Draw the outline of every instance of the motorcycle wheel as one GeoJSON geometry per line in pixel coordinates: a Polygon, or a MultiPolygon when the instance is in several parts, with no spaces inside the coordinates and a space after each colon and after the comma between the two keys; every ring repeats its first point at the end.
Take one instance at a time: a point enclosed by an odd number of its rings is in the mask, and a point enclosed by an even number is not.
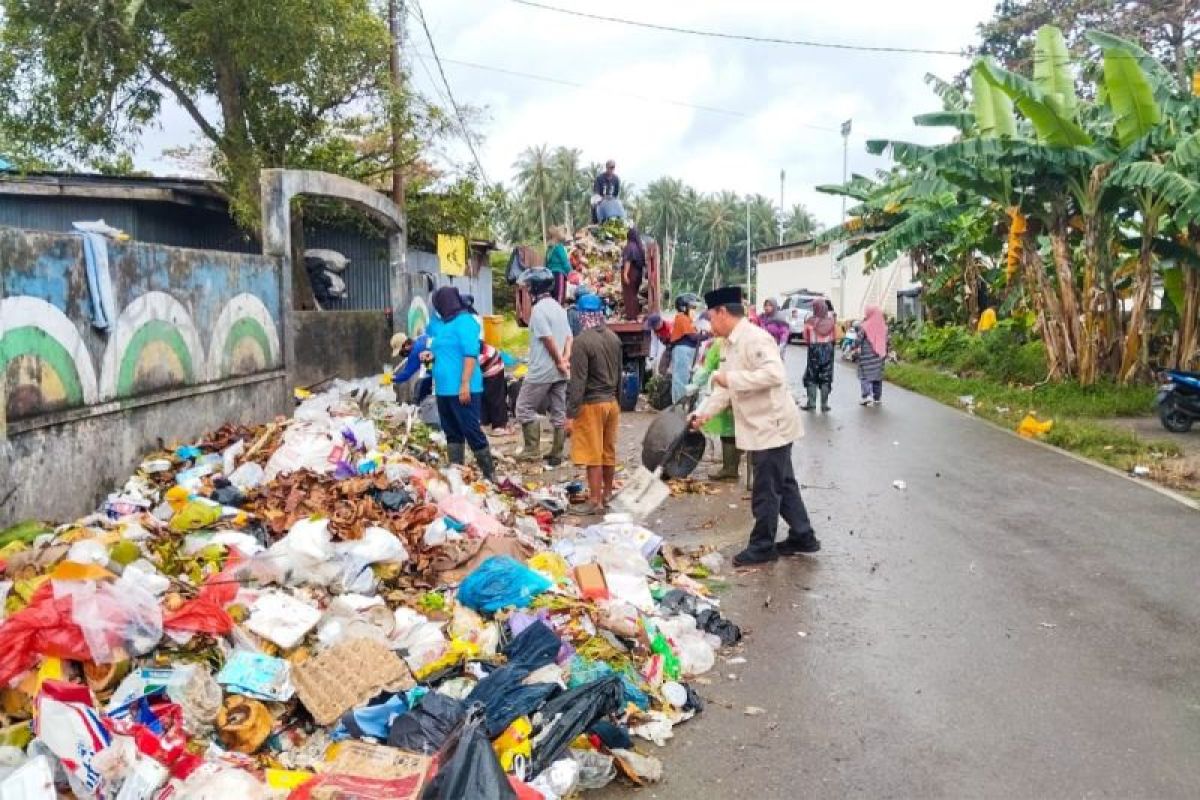
{"type": "Polygon", "coordinates": [[[1187,433],[1191,430],[1194,420],[1182,411],[1173,405],[1164,407],[1160,411],[1160,420],[1164,428],[1173,433],[1187,433]]]}

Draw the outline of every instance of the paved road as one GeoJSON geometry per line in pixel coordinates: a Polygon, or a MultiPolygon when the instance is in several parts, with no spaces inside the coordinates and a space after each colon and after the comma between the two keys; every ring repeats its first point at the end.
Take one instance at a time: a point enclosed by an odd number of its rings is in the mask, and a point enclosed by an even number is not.
{"type": "MultiPolygon", "coordinates": [[[[932,797],[1196,797],[1200,783],[1200,514],[1142,487],[1029,443],[890,385],[882,409],[858,408],[852,372],[840,370],[832,415],[808,417],[808,435],[795,454],[802,482],[837,486],[806,493],[825,548],[819,557],[789,560],[737,577],[724,605],[750,632],[742,664],[720,663],[702,690],[711,703],[702,719],[676,729],[676,738],[659,752],[667,767],[666,782],[641,792],[655,798],[932,797]],[[746,706],[762,706],[768,713],[747,717],[746,706]]],[[[746,526],[740,488],[706,504],[716,517],[710,537],[746,526]]],[[[685,523],[669,508],[660,526],[676,536],[696,537],[695,499],[671,501],[693,511],[685,523]]],[[[798,382],[803,351],[794,348],[788,363],[798,382]]]]}

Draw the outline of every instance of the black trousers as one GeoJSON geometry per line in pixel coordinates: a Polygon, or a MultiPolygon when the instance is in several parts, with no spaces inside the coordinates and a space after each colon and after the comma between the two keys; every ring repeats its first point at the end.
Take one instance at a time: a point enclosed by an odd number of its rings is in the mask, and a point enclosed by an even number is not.
{"type": "Polygon", "coordinates": [[[752,452],[751,456],[753,465],[752,508],[755,524],[751,532],[748,549],[759,553],[772,551],[775,547],[779,516],[789,524],[789,539],[798,540],[807,538],[814,532],[795,477],[792,462],[792,444],[776,448],[752,452]]]}

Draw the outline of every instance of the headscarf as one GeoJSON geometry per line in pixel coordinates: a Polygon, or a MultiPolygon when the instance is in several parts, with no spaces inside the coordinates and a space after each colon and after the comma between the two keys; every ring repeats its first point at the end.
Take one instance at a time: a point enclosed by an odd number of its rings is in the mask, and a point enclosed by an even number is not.
{"type": "Polygon", "coordinates": [[[605,322],[605,315],[603,311],[594,311],[592,312],[580,312],[579,315],[582,329],[586,330],[598,327],[605,322]]]}
{"type": "Polygon", "coordinates": [[[817,336],[822,338],[830,336],[834,332],[836,325],[833,315],[829,313],[828,305],[824,299],[818,298],[812,302],[812,315],[814,332],[817,336]]]}
{"type": "Polygon", "coordinates": [[[645,253],[636,227],[631,227],[627,233],[627,241],[624,253],[624,258],[640,268],[645,266],[645,253]]]}
{"type": "Polygon", "coordinates": [[[871,305],[865,309],[865,317],[861,325],[862,332],[870,342],[873,352],[880,356],[886,356],[887,334],[887,325],[880,307],[871,305]]]}
{"type": "Polygon", "coordinates": [[[436,290],[432,296],[432,305],[443,322],[448,323],[460,314],[468,310],[462,298],[458,289],[452,286],[445,286],[436,290]]]}

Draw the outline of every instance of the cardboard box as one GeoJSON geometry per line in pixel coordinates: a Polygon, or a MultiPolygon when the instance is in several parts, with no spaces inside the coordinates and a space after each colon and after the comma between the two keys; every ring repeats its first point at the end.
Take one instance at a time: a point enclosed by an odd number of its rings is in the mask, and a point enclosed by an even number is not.
{"type": "Polygon", "coordinates": [[[607,600],[611,597],[602,568],[597,564],[582,564],[574,569],[574,576],[576,583],[580,590],[582,597],[592,600],[607,600]]]}

